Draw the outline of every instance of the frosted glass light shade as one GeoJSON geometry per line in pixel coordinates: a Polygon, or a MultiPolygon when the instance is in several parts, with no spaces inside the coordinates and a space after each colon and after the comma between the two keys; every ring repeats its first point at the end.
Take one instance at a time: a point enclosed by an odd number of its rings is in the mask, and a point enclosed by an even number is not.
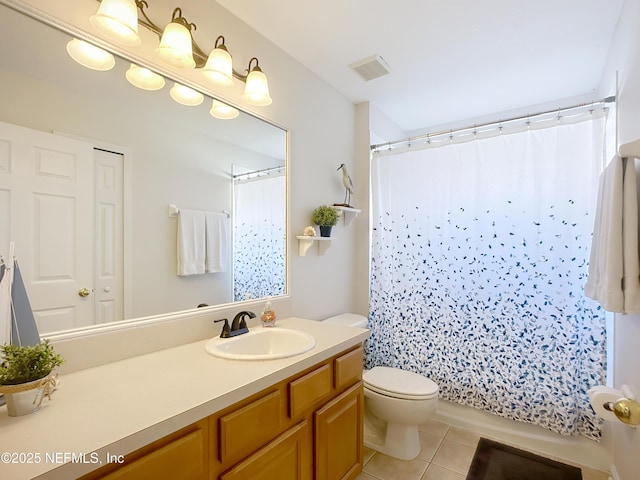
{"type": "Polygon", "coordinates": [[[161,76],[144,67],[133,64],[131,64],[125,75],[128,81],[133,85],[141,89],[153,91],[158,90],[163,88],[165,84],[165,79],[161,76]]]}
{"type": "Polygon", "coordinates": [[[180,84],[176,82],[170,90],[170,96],[177,102],[183,105],[188,106],[195,106],[199,105],[203,102],[204,98],[203,94],[191,88],[180,84]]]}
{"type": "Polygon", "coordinates": [[[259,67],[255,67],[248,75],[247,77],[244,91],[241,97],[247,103],[258,106],[263,106],[270,105],[272,102],[269,92],[268,82],[266,76],[259,67]]]}
{"type": "Polygon", "coordinates": [[[195,68],[196,64],[192,52],[192,39],[191,34],[188,28],[181,24],[176,22],[171,22],[165,28],[159,45],[155,51],[158,56],[169,65],[180,68],[195,68]]]}
{"type": "Polygon", "coordinates": [[[222,86],[229,86],[233,85],[232,72],[232,59],[226,48],[218,47],[212,50],[203,69],[203,72],[206,77],[215,83],[222,86]]]}
{"type": "Polygon", "coordinates": [[[67,43],[66,49],[69,55],[78,63],[83,66],[94,70],[103,71],[107,71],[114,67],[115,63],[115,59],[111,53],[82,40],[77,39],[73,39],[67,43]]]}
{"type": "Polygon", "coordinates": [[[99,31],[103,33],[112,40],[121,44],[131,46],[141,45],[141,39],[138,34],[138,22],[137,7],[134,0],[102,0],[97,13],[90,17],[90,23],[99,31]]]}
{"type": "Polygon", "coordinates": [[[210,110],[210,114],[214,117],[220,119],[231,119],[235,118],[239,115],[239,111],[231,106],[219,101],[214,99],[212,102],[212,106],[210,110]]]}

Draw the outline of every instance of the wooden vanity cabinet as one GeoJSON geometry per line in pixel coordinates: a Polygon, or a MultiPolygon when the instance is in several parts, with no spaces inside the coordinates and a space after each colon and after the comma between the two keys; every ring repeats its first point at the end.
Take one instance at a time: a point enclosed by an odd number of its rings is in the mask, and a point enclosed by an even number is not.
{"type": "Polygon", "coordinates": [[[315,460],[315,480],[325,480],[352,479],[356,478],[362,469],[363,453],[363,406],[364,399],[362,381],[329,402],[314,414],[315,446],[314,456],[315,460]]]}
{"type": "Polygon", "coordinates": [[[207,419],[203,419],[125,456],[124,463],[120,464],[115,462],[109,463],[103,467],[82,477],[82,480],[102,479],[107,480],[156,480],[162,478],[172,478],[184,480],[209,480],[209,424],[207,419]]]}
{"type": "Polygon", "coordinates": [[[125,464],[120,466],[109,465],[87,475],[82,480],[106,479],[113,480],[172,478],[192,480],[354,480],[362,470],[363,448],[363,414],[364,402],[362,378],[363,350],[361,345],[332,357],[297,374],[127,456],[125,464]]]}
{"type": "Polygon", "coordinates": [[[310,429],[309,422],[305,420],[289,429],[262,448],[219,476],[219,480],[275,480],[312,480],[312,466],[311,461],[312,457],[309,433],[310,429]]]}

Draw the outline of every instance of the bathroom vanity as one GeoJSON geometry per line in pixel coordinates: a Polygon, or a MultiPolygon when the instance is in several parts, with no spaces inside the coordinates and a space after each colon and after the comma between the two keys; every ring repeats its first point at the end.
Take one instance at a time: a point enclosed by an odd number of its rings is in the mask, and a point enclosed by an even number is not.
{"type": "Polygon", "coordinates": [[[305,331],[316,338],[316,346],[306,353],[288,358],[258,362],[220,359],[205,352],[205,340],[62,376],[59,390],[36,414],[13,418],[0,408],[0,450],[32,455],[31,463],[0,463],[0,476],[13,479],[28,478],[138,479],[146,478],[217,479],[225,480],[254,479],[355,479],[362,468],[363,397],[362,376],[363,343],[369,330],[331,325],[295,318],[279,320],[278,326],[305,331]]]}

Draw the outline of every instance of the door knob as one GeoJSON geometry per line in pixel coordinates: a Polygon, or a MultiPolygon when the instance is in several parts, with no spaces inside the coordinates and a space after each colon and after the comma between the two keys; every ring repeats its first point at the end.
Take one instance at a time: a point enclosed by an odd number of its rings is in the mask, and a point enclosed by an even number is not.
{"type": "Polygon", "coordinates": [[[79,289],[78,291],[78,295],[81,297],[86,297],[90,295],[91,293],[92,292],[88,289],[83,287],[84,288],[79,289]]]}
{"type": "Polygon", "coordinates": [[[613,410],[618,419],[627,424],[635,426],[640,424],[640,403],[630,399],[623,398],[614,403],[613,410]]]}

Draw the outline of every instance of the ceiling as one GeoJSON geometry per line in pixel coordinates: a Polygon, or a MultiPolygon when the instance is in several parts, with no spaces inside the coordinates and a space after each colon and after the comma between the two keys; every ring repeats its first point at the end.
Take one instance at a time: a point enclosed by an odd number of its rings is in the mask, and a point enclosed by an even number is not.
{"type": "Polygon", "coordinates": [[[321,2],[305,2],[297,0],[217,0],[220,4],[312,71],[354,103],[368,101],[408,134],[432,127],[580,96],[593,96],[599,83],[608,50],[624,0],[397,0],[325,0],[321,2]],[[348,66],[372,55],[380,55],[390,66],[390,74],[367,82],[348,66]]]}

